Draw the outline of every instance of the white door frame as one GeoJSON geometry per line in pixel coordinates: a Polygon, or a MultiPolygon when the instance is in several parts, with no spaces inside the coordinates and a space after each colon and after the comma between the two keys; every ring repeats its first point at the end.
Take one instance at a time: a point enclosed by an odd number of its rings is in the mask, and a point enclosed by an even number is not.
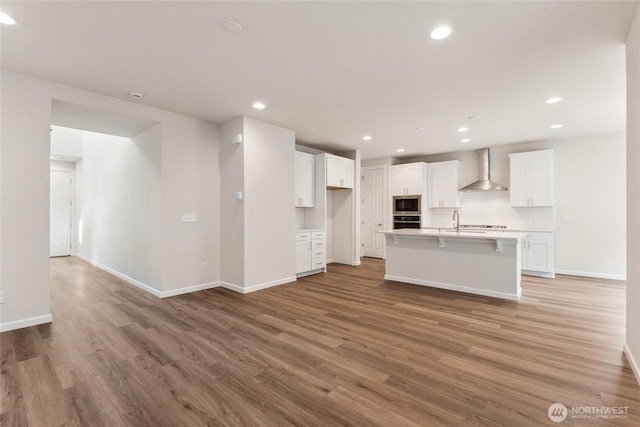
{"type": "MultiPolygon", "coordinates": [[[[390,223],[389,218],[391,218],[389,211],[391,205],[387,199],[388,199],[390,193],[389,184],[389,166],[386,164],[382,164],[378,165],[374,165],[363,167],[361,169],[361,175],[360,180],[362,183],[364,171],[383,168],[383,181],[382,185],[383,189],[383,223],[382,229],[386,230],[390,228],[390,223]]],[[[360,228],[361,226],[361,254],[365,236],[363,228],[362,212],[361,208],[360,228]]],[[[386,239],[383,238],[382,245],[382,259],[386,259],[386,239]]],[[[359,202],[362,203],[362,198],[359,202]]]]}
{"type": "Polygon", "coordinates": [[[71,256],[75,256],[76,252],[77,244],[76,246],[77,238],[76,232],[77,228],[77,225],[75,220],[76,216],[76,190],[75,163],[71,163],[69,167],[63,167],[58,165],[50,164],[50,171],[66,172],[70,172],[71,182],[71,212],[70,216],[71,220],[71,256]]]}

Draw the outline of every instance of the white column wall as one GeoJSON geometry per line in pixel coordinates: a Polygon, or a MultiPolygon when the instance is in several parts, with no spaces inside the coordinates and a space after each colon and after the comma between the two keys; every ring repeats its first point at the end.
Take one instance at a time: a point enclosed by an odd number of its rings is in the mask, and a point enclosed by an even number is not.
{"type": "Polygon", "coordinates": [[[640,383],[640,123],[639,119],[640,115],[640,7],[636,12],[632,27],[628,35],[626,50],[627,74],[627,254],[628,258],[627,269],[627,286],[626,329],[625,352],[633,368],[637,378],[640,383]]]}
{"type": "Polygon", "coordinates": [[[236,135],[244,135],[244,118],[240,117],[226,123],[222,127],[220,162],[221,184],[220,198],[221,208],[221,279],[223,285],[235,290],[239,291],[243,288],[244,280],[244,224],[245,206],[243,200],[236,200],[236,193],[245,191],[244,174],[244,142],[237,144],[232,144],[232,138],[236,135]]]}
{"type": "Polygon", "coordinates": [[[0,307],[0,330],[8,330],[51,321],[49,263],[49,155],[51,99],[47,92],[45,82],[27,78],[2,70],[1,81],[1,110],[0,124],[1,156],[0,179],[1,209],[0,276],[0,287],[4,293],[5,302],[0,307]]]}
{"type": "Polygon", "coordinates": [[[295,209],[293,201],[295,197],[295,135],[293,131],[254,119],[244,117],[244,171],[245,191],[244,210],[245,230],[244,236],[245,252],[245,290],[288,282],[295,280],[295,209]]]}

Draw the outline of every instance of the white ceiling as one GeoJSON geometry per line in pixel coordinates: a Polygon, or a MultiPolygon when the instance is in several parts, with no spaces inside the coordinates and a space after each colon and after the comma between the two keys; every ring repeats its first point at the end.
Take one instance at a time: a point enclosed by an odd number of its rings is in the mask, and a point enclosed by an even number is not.
{"type": "Polygon", "coordinates": [[[404,156],[463,150],[484,146],[623,130],[625,126],[625,84],[624,41],[638,2],[181,2],[2,2],[2,10],[18,20],[18,25],[1,28],[1,59],[3,68],[111,96],[127,99],[130,91],[145,92],[144,104],[220,123],[243,114],[295,130],[299,143],[341,150],[360,148],[365,158],[397,156],[396,148],[406,148],[404,156]],[[450,38],[438,42],[429,38],[430,30],[443,22],[454,28],[450,38]],[[244,32],[236,34],[225,31],[222,24],[229,19],[242,23],[244,32]],[[468,125],[471,143],[461,143],[457,127],[468,125]],[[565,101],[551,106],[543,103],[550,96],[562,96],[565,101]],[[257,99],[268,106],[260,112],[250,106],[257,99]],[[549,130],[553,123],[563,123],[563,129],[549,130]],[[373,135],[370,143],[362,140],[364,134],[373,135]]]}

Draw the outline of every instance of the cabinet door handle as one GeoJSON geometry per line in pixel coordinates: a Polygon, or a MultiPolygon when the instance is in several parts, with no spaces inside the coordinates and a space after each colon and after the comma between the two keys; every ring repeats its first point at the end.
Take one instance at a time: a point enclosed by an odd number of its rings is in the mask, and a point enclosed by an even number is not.
{"type": "Polygon", "coordinates": [[[312,249],[312,243],[313,242],[309,241],[309,249],[312,249]]]}

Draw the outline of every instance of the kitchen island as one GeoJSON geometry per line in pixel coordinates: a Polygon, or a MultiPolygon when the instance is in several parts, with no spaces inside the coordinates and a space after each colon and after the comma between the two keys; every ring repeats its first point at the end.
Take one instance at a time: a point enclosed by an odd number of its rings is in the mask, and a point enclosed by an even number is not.
{"type": "Polygon", "coordinates": [[[457,231],[453,229],[385,230],[386,240],[386,264],[385,279],[395,281],[494,297],[518,301],[521,295],[521,240],[527,233],[478,231],[457,231]]]}

